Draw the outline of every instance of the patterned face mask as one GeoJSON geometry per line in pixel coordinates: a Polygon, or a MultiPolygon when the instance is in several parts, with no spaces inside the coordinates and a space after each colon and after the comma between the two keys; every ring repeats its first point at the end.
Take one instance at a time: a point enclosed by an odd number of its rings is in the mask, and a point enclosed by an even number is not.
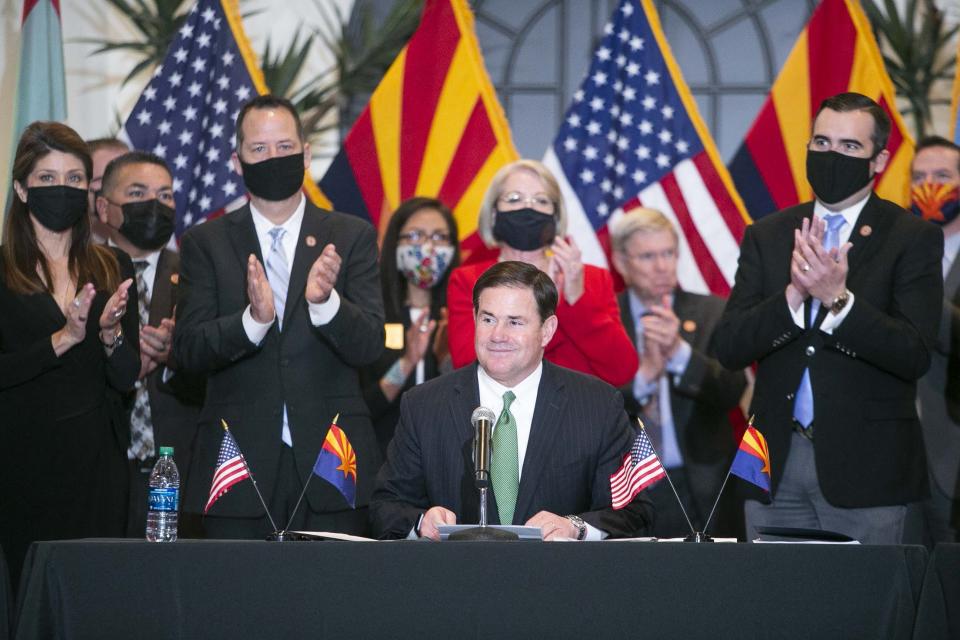
{"type": "Polygon", "coordinates": [[[443,246],[406,244],[398,246],[396,251],[397,267],[408,281],[423,289],[430,289],[440,281],[448,268],[454,255],[454,248],[450,246],[443,246]]]}
{"type": "Polygon", "coordinates": [[[960,202],[958,198],[960,192],[955,185],[926,181],[913,187],[911,194],[911,211],[919,217],[939,225],[944,225],[955,219],[960,211],[960,202]]]}

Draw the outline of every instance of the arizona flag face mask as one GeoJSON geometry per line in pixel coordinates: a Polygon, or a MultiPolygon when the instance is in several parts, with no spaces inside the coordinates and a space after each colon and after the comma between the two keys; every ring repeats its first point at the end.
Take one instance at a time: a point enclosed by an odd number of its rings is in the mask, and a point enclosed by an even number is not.
{"type": "Polygon", "coordinates": [[[911,194],[911,211],[916,215],[924,219],[939,225],[944,225],[955,219],[960,211],[960,191],[956,185],[926,181],[913,187],[911,194]]]}

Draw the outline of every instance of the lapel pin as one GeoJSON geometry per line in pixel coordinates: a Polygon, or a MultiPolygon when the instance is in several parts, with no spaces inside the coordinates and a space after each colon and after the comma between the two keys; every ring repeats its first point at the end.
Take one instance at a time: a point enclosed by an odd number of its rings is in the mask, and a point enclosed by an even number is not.
{"type": "Polygon", "coordinates": [[[305,238],[305,243],[308,247],[312,247],[311,248],[316,246],[317,242],[316,238],[312,235],[307,235],[305,238]]]}
{"type": "Polygon", "coordinates": [[[867,237],[871,235],[872,231],[872,227],[869,225],[864,225],[860,228],[859,232],[862,237],[867,237]]]}
{"type": "Polygon", "coordinates": [[[683,330],[688,333],[693,333],[697,327],[697,323],[693,320],[688,319],[688,320],[683,321],[682,326],[683,330]]]}
{"type": "Polygon", "coordinates": [[[176,285],[174,286],[178,285],[179,277],[180,276],[176,273],[172,273],[174,274],[171,274],[170,279],[171,284],[176,285]]]}

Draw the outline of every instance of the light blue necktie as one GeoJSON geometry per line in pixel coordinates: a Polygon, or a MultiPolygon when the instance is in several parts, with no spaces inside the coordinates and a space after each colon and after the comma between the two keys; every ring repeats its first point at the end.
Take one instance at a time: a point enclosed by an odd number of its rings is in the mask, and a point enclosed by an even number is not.
{"type": "MultiPolygon", "coordinates": [[[[805,368],[796,394],[793,417],[804,429],[808,428],[813,421],[814,414],[813,405],[813,396],[809,368],[805,368]]],[[[828,252],[832,249],[839,247],[839,232],[845,223],[844,217],[840,214],[832,214],[824,217],[827,227],[823,242],[824,247],[828,252]]],[[[812,327],[821,305],[820,300],[815,298],[811,304],[808,326],[812,327]]]]}
{"type": "Polygon", "coordinates": [[[281,329],[284,315],[284,310],[289,284],[289,268],[282,244],[282,239],[287,230],[281,227],[275,227],[269,231],[272,241],[269,254],[266,261],[267,273],[273,294],[278,325],[281,329]]]}
{"type": "MultiPolygon", "coordinates": [[[[282,239],[287,230],[281,227],[275,227],[269,231],[272,241],[269,254],[266,260],[266,270],[273,294],[278,327],[282,329],[282,323],[289,284],[289,268],[282,244],[282,239]]],[[[292,436],[290,432],[286,405],[284,403],[283,412],[283,421],[281,439],[287,446],[292,446],[292,436]]]]}

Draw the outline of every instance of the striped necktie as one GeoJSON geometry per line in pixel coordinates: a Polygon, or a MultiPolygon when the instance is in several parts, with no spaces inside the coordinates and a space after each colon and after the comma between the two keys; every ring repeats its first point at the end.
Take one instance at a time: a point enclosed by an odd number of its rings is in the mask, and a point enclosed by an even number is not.
{"type": "Polygon", "coordinates": [[[287,231],[281,227],[275,227],[269,231],[272,241],[269,254],[266,261],[267,273],[273,294],[276,314],[278,322],[278,327],[282,328],[282,323],[284,315],[285,303],[289,286],[290,270],[282,244],[282,239],[287,231]]]}

